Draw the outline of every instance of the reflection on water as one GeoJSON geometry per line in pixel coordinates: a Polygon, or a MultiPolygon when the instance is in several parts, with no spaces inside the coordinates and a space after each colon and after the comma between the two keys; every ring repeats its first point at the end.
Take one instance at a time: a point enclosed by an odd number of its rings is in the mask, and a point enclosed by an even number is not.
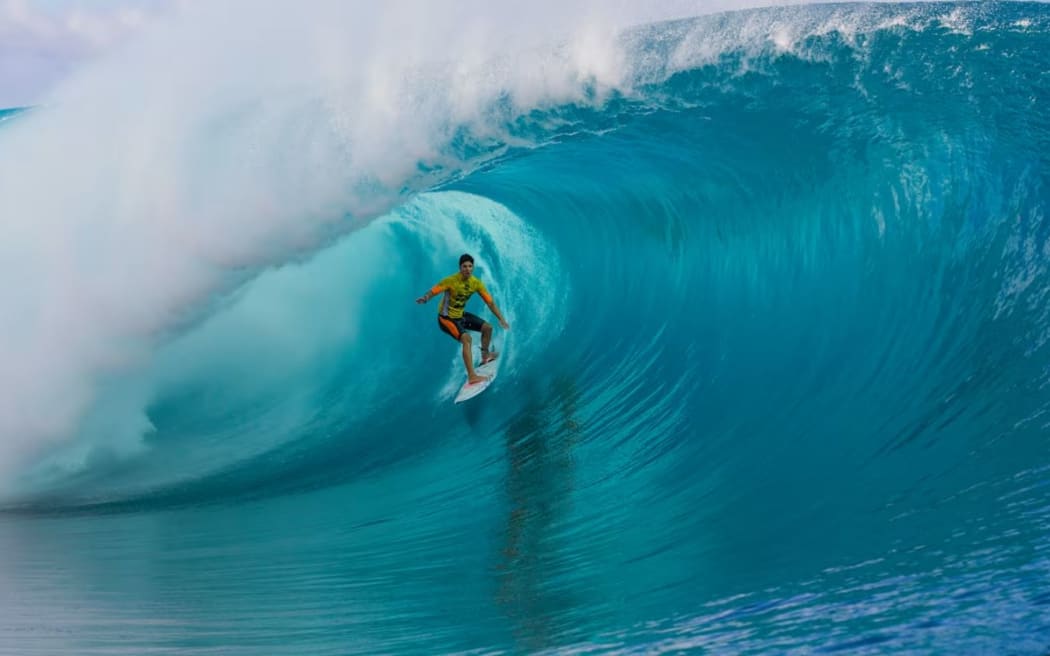
{"type": "Polygon", "coordinates": [[[546,395],[537,395],[509,425],[505,435],[508,469],[506,484],[508,511],[499,561],[497,602],[511,621],[515,638],[522,649],[529,652],[549,648],[570,638],[573,628],[572,609],[578,606],[571,584],[572,556],[568,526],[575,482],[573,451],[580,438],[582,429],[575,416],[579,395],[573,380],[562,376],[551,383],[546,395]]]}

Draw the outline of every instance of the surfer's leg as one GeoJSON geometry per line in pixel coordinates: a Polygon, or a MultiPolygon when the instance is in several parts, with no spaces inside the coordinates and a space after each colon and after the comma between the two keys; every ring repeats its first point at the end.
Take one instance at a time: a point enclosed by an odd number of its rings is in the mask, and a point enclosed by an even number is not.
{"type": "Polygon", "coordinates": [[[462,320],[453,320],[443,316],[439,316],[438,319],[441,330],[462,344],[462,350],[464,363],[468,374],[468,382],[473,383],[480,382],[487,379],[487,377],[477,375],[474,369],[473,362],[471,355],[471,348],[472,342],[470,334],[465,330],[461,330],[462,320]]]}
{"type": "Polygon", "coordinates": [[[484,364],[495,359],[498,354],[489,350],[492,333],[492,325],[484,321],[479,317],[470,313],[464,313],[463,322],[462,324],[464,329],[480,332],[482,336],[481,347],[482,359],[481,363],[484,364]]]}
{"type": "Polygon", "coordinates": [[[461,320],[461,324],[464,334],[467,330],[480,332],[482,336],[481,348],[482,354],[482,365],[495,359],[498,354],[489,350],[492,332],[492,326],[476,315],[465,312],[461,320]]]}
{"type": "Polygon", "coordinates": [[[482,359],[482,365],[493,360],[499,355],[495,352],[490,352],[489,347],[491,342],[492,330],[492,326],[489,322],[484,322],[481,327],[482,341],[481,347],[482,359]]]}
{"type": "Polygon", "coordinates": [[[477,383],[488,379],[488,376],[482,376],[477,374],[474,368],[471,351],[472,349],[472,339],[469,333],[464,331],[460,338],[462,345],[462,357],[467,371],[469,383],[477,383]]]}

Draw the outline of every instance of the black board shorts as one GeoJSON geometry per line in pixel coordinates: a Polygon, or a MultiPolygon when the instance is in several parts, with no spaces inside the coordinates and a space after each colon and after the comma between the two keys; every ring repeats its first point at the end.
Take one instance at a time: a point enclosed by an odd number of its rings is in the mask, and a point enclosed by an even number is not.
{"type": "Polygon", "coordinates": [[[449,335],[458,342],[464,331],[469,330],[480,332],[484,323],[482,319],[472,313],[464,312],[463,316],[457,319],[453,319],[442,315],[438,315],[438,322],[441,330],[449,335]]]}

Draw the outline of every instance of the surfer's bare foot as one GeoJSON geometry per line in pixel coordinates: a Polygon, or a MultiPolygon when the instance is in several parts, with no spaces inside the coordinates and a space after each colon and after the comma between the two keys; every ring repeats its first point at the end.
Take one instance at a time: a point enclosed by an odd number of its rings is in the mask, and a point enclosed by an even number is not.
{"type": "Polygon", "coordinates": [[[471,385],[483,382],[489,380],[489,377],[487,376],[476,375],[468,378],[468,384],[472,384],[471,385]]]}
{"type": "Polygon", "coordinates": [[[485,364],[494,360],[499,356],[499,353],[494,351],[490,351],[482,355],[482,364],[485,364]]]}

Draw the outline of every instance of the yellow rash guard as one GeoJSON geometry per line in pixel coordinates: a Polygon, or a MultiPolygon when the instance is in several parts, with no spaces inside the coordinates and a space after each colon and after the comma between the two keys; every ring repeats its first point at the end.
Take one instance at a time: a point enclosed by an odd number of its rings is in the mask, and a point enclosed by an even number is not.
{"type": "Polygon", "coordinates": [[[443,279],[431,288],[430,293],[435,296],[443,291],[444,295],[439,305],[438,314],[453,319],[458,319],[463,317],[465,305],[472,294],[476,292],[480,294],[483,300],[488,304],[492,304],[492,298],[482,282],[476,277],[472,275],[466,281],[458,272],[443,279]]]}

